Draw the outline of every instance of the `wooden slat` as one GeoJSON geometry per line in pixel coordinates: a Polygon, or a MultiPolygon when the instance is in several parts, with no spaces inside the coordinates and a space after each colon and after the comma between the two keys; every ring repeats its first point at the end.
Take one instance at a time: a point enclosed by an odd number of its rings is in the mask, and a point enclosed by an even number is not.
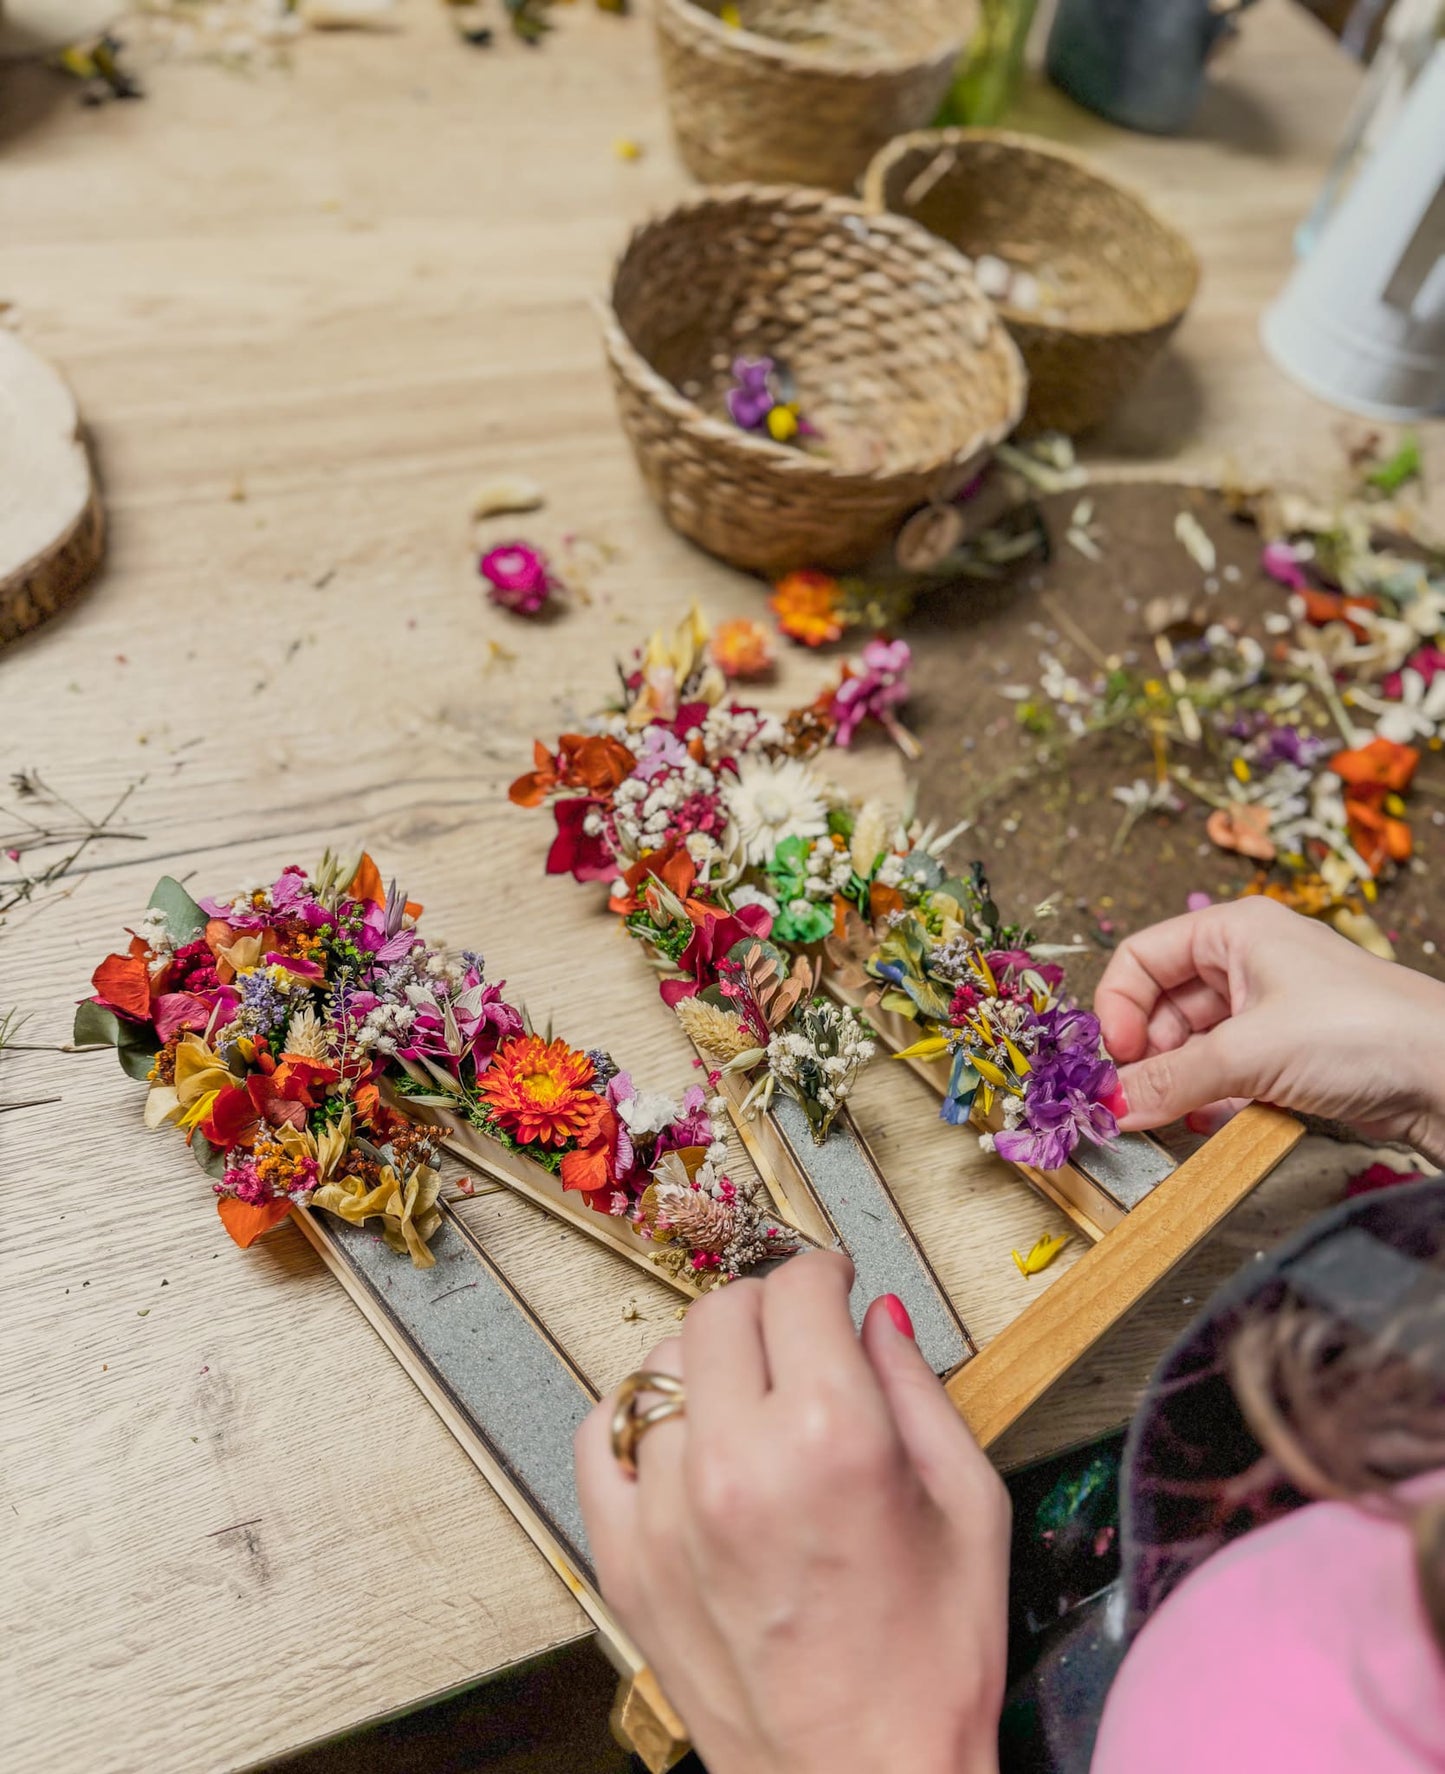
{"type": "Polygon", "coordinates": [[[1059,1278],[948,1383],[948,1393],[982,1445],[990,1446],[1076,1361],[1234,1209],[1301,1139],[1304,1129],[1295,1118],[1260,1104],[1247,1107],[1162,1183],[1105,1238],[1059,1278]]]}

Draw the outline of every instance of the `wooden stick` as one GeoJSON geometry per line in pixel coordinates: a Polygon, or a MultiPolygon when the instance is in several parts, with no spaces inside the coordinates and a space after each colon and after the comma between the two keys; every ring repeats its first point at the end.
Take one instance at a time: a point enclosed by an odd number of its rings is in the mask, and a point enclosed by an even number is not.
{"type": "Polygon", "coordinates": [[[426,1110],[427,1119],[445,1130],[443,1148],[465,1165],[482,1171],[500,1184],[634,1263],[639,1268],[690,1298],[699,1297],[701,1290],[685,1272],[677,1271],[659,1260],[658,1247],[640,1234],[628,1220],[591,1209],[576,1191],[566,1191],[555,1175],[444,1110],[426,1110]]]}
{"type": "Polygon", "coordinates": [[[1297,1119],[1258,1103],[1246,1108],[1150,1193],[1111,1233],[1047,1288],[1025,1311],[947,1383],[949,1395],[983,1447],[991,1446],[1057,1380],[1212,1231],[1292,1149],[1305,1131],[1297,1119]]]}

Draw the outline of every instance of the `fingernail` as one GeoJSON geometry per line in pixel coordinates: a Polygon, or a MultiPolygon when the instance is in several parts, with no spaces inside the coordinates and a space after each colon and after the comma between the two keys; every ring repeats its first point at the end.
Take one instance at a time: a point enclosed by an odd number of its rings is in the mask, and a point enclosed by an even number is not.
{"type": "Polygon", "coordinates": [[[1113,1092],[1100,1100],[1103,1107],[1117,1119],[1121,1119],[1129,1113],[1129,1107],[1127,1097],[1121,1085],[1116,1087],[1113,1092]]]}
{"type": "Polygon", "coordinates": [[[896,1329],[902,1334],[910,1339],[915,1339],[914,1327],[906,1307],[899,1297],[891,1293],[883,1296],[883,1302],[896,1329]]]}

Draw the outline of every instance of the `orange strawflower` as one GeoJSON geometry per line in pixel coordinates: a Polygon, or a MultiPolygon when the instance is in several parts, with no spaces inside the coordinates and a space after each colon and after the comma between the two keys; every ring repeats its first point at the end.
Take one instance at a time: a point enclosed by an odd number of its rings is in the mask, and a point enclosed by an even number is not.
{"type": "Polygon", "coordinates": [[[1420,758],[1418,750],[1378,735],[1360,748],[1338,752],[1329,761],[1328,767],[1356,791],[1399,794],[1409,787],[1420,758]]]}
{"type": "Polygon", "coordinates": [[[762,624],[748,618],[736,618],[721,623],[713,633],[711,647],[713,660],[729,681],[746,681],[764,677],[774,666],[774,652],[771,634],[762,624]]]}
{"type": "Polygon", "coordinates": [[[548,1042],[535,1035],[522,1035],[501,1044],[479,1086],[479,1093],[496,1125],[522,1145],[563,1146],[592,1137],[605,1102],[590,1088],[595,1072],[590,1057],[559,1039],[548,1042]]]}
{"type": "Polygon", "coordinates": [[[838,640],[845,630],[841,619],[842,589],[838,581],[830,575],[815,570],[803,569],[790,573],[776,583],[770,603],[783,633],[803,645],[816,647],[838,640]]]}
{"type": "Polygon", "coordinates": [[[558,753],[554,757],[541,741],[534,741],[534,770],[518,778],[509,788],[509,800],[523,807],[537,807],[553,789],[580,789],[595,797],[607,797],[631,772],[637,760],[628,748],[609,736],[565,734],[560,737],[558,753]]]}
{"type": "Polygon", "coordinates": [[[1350,793],[1344,798],[1351,843],[1374,876],[1381,873],[1387,860],[1397,863],[1408,862],[1413,852],[1413,838],[1409,824],[1403,819],[1393,816],[1366,796],[1350,793]]]}

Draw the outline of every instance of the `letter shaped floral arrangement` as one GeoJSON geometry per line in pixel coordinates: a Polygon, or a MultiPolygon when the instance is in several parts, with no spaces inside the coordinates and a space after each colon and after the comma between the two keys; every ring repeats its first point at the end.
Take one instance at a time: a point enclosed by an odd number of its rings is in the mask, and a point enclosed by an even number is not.
{"type": "Polygon", "coordinates": [[[290,866],[273,882],[197,903],[169,877],[160,883],[124,954],[110,955],[94,972],[95,997],[78,1008],[75,1039],[113,1044],[128,1075],[149,1083],[145,1124],[178,1126],[213,1186],[222,1223],[243,1248],[299,1208],[320,1208],[355,1225],[376,1221],[388,1244],[421,1268],[433,1262],[427,1244],[440,1223],[438,1153],[443,1146],[509,1182],[535,1175],[534,1199],[561,1211],[580,1201],[617,1222],[663,1272],[692,1293],[798,1247],[797,1237],[774,1222],[762,1192],[734,1184],[723,1170],[727,1150],[713,1121],[722,1106],[695,1085],[678,1101],[641,1091],[607,1054],[536,1033],[471,950],[453,953],[426,940],[416,927],[421,908],[383,882],[370,856],[342,865],[328,854],[314,876],[290,866]]]}
{"type": "Polygon", "coordinates": [[[1021,1165],[1049,1172],[1067,1163],[1081,1139],[1113,1141],[1119,1130],[1109,1104],[1118,1085],[1095,1018],[1062,995],[1064,971],[1027,929],[1003,922],[977,863],[960,878],[942,860],[954,836],[890,814],[878,803],[853,804],[814,772],[810,761],[829,743],[845,744],[870,716],[891,731],[909,660],[904,642],[873,648],[888,670],[858,660],[818,701],[781,719],[735,701],[710,651],[708,630],[695,608],[672,634],[655,634],[623,679],[621,703],[551,749],[537,741],[534,770],[512,785],[511,800],[527,808],[551,800],[556,826],[546,870],[611,884],[611,905],[665,973],[659,989],[702,1054],[725,1074],[750,1080],[739,1110],[755,1114],[781,1089],[802,1104],[815,1140],[823,1141],[875,1043],[858,1010],[871,1010],[897,1058],[946,1060],[942,1115],[950,1123],[974,1122],[986,1147],[1021,1165]]]}

